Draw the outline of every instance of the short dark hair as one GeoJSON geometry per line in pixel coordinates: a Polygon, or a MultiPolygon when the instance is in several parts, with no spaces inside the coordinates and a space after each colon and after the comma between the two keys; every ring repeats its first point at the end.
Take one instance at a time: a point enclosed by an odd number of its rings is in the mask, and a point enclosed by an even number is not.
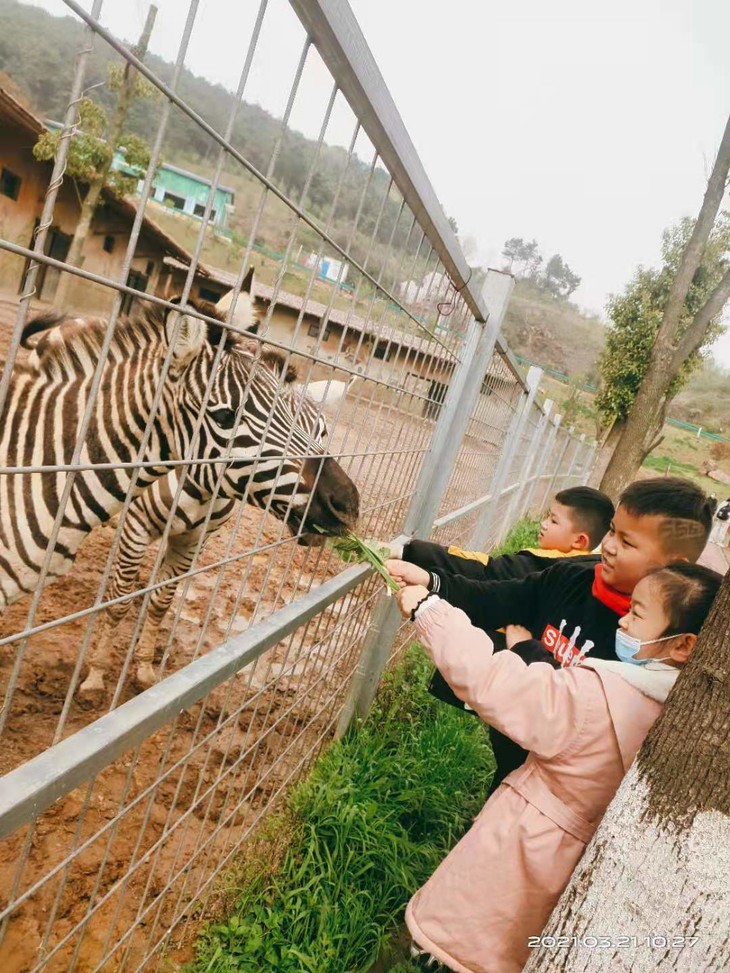
{"type": "Polygon", "coordinates": [[[667,552],[688,558],[693,561],[699,557],[709,538],[714,512],[714,503],[699,486],[687,479],[676,477],[657,477],[633,482],[624,490],[619,499],[619,506],[623,507],[633,516],[663,516],[667,522],[662,531],[663,546],[667,552]]]}
{"type": "Polygon", "coordinates": [[[724,577],[720,573],[702,565],[685,562],[676,562],[650,572],[647,576],[660,591],[664,611],[669,621],[669,627],[664,634],[668,635],[689,633],[698,635],[708,615],[724,577]]]}
{"type": "Polygon", "coordinates": [[[577,486],[562,490],[556,494],[554,500],[567,508],[571,509],[571,519],[575,527],[588,535],[591,548],[596,548],[607,532],[614,514],[614,506],[610,498],[599,490],[586,486],[577,486]]]}

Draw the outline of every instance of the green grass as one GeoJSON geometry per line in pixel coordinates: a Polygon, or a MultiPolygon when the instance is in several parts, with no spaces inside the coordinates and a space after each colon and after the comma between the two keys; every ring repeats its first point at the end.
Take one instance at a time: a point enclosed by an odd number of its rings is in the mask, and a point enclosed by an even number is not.
{"type": "Polygon", "coordinates": [[[508,553],[512,553],[529,548],[537,548],[538,540],[538,534],[540,527],[540,521],[536,519],[525,518],[515,524],[510,530],[502,543],[491,550],[491,555],[496,556],[508,553]]]}
{"type": "MultiPolygon", "coordinates": [[[[186,968],[189,973],[265,973],[412,973],[416,969],[408,960],[402,932],[403,911],[408,900],[467,829],[484,802],[494,767],[488,736],[474,718],[437,702],[425,689],[432,666],[419,646],[413,645],[398,666],[386,674],[369,717],[342,740],[330,745],[305,779],[291,790],[283,811],[268,819],[225,884],[228,890],[228,919],[209,925],[198,943],[196,960],[186,968]]],[[[537,544],[538,521],[523,520],[514,526],[495,554],[511,552],[537,544]]]]}
{"type": "Polygon", "coordinates": [[[651,454],[643,463],[644,468],[652,469],[663,474],[668,468],[671,475],[676,476],[683,476],[693,478],[697,477],[699,474],[696,466],[664,455],[657,455],[651,454]]]}
{"type": "Polygon", "coordinates": [[[202,938],[191,973],[258,973],[270,970],[279,973],[342,973],[368,970],[401,921],[406,902],[463,833],[483,803],[494,768],[487,736],[479,722],[437,702],[424,689],[431,666],[421,649],[412,646],[402,663],[386,676],[369,719],[341,741],[331,745],[306,779],[292,790],[286,810],[257,844],[257,856],[248,865],[244,889],[228,921],[212,925],[202,938]],[[289,843],[276,870],[269,865],[276,857],[277,837],[283,828],[289,843]]]}

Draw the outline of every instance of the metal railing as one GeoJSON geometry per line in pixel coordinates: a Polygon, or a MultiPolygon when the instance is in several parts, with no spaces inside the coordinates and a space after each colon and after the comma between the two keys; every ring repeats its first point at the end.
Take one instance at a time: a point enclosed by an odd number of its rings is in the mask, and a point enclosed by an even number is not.
{"type": "MultiPolygon", "coordinates": [[[[46,532],[31,579],[0,615],[0,761],[0,966],[39,971],[152,970],[195,935],[199,918],[209,916],[221,880],[253,830],[326,742],[369,708],[383,669],[407,637],[394,606],[365,567],[343,568],[329,546],[305,547],[299,515],[286,526],[298,490],[319,490],[321,443],[303,450],[287,439],[274,460],[263,444],[274,419],[269,416],[250,469],[269,475],[270,493],[252,495],[254,475],[244,480],[220,531],[213,531],[234,441],[214,455],[202,449],[217,370],[228,352],[221,341],[212,348],[212,371],[181,455],[155,453],[157,410],[163,409],[180,307],[169,288],[140,287],[139,261],[163,264],[148,248],[164,217],[152,200],[155,168],[165,152],[171,121],[183,119],[208,137],[211,152],[199,163],[211,183],[202,219],[195,221],[190,249],[175,245],[180,299],[188,321],[216,324],[209,309],[194,303],[200,287],[227,280],[236,306],[249,268],[256,265],[259,326],[245,341],[275,349],[299,372],[295,385],[314,394],[327,428],[326,448],[360,490],[359,534],[390,541],[416,536],[489,549],[524,513],[542,510],[552,491],[587,480],[596,449],[536,403],[541,371],[532,368],[525,382],[499,331],[514,281],[496,270],[476,284],[359,28],[344,0],[291,0],[301,44],[282,116],[274,126],[267,165],[255,167],[235,125],[258,61],[267,57],[267,26],[293,14],[286,4],[262,0],[241,53],[241,76],[221,132],[180,94],[187,53],[201,17],[215,14],[216,3],[192,0],[180,22],[176,63],[164,81],[103,26],[101,0],[88,13],[72,0],[64,1],[84,25],[62,138],[52,168],[27,157],[28,173],[40,173],[47,187],[32,248],[22,239],[0,239],[3,261],[15,261],[21,291],[0,385],[0,406],[23,449],[4,455],[0,469],[0,537],[20,537],[13,564],[33,557],[32,530],[46,532]],[[87,76],[90,49],[99,48],[137,69],[161,95],[150,165],[135,204],[117,212],[128,245],[111,272],[88,251],[82,267],[71,267],[48,251],[56,221],[65,229],[81,196],[65,171],[80,99],[98,80],[87,76]],[[62,409],[42,428],[24,413],[18,382],[39,382],[39,363],[22,348],[23,330],[39,308],[44,311],[51,272],[68,275],[74,319],[101,335],[75,426],[62,409]],[[171,346],[162,350],[148,414],[138,416],[139,435],[127,459],[89,453],[86,440],[100,428],[94,400],[106,393],[127,325],[120,309],[125,297],[174,321],[171,346]],[[170,483],[167,511],[141,552],[146,582],[130,591],[114,587],[130,530],[155,477],[170,483]],[[78,488],[88,474],[124,476],[125,487],[93,525],[65,575],[55,559],[69,522],[94,506],[78,488]],[[216,189],[224,178],[248,196],[243,250],[215,272],[210,266],[220,249],[209,228],[216,189]],[[295,191],[286,188],[278,168],[300,101],[321,106],[295,191]],[[157,635],[158,683],[137,693],[131,674],[156,599],[173,585],[178,589],[157,635]],[[198,528],[191,532],[185,487],[192,470],[212,485],[195,510],[198,528]],[[98,657],[100,630],[107,682],[103,692],[83,693],[89,660],[98,657]],[[348,261],[347,280],[323,281],[317,270],[324,256],[348,261]],[[272,237],[281,261],[257,264],[256,241],[272,237]],[[312,182],[327,173],[329,194],[313,202],[312,182]],[[106,613],[125,605],[132,610],[107,632],[106,613]],[[297,256],[304,247],[315,254],[306,277],[297,256]],[[334,167],[330,139],[342,145],[343,118],[350,126],[334,167]],[[102,325],[90,325],[83,309],[106,315],[102,325]],[[175,562],[185,538],[190,559],[175,562]],[[308,481],[308,458],[318,470],[308,481]]],[[[243,326],[228,307],[222,334],[239,335],[243,326]]],[[[237,414],[255,391],[249,375],[237,414]]],[[[301,406],[288,412],[294,427],[302,424],[301,406]]],[[[96,237],[103,236],[103,214],[95,217],[96,237]]]]}

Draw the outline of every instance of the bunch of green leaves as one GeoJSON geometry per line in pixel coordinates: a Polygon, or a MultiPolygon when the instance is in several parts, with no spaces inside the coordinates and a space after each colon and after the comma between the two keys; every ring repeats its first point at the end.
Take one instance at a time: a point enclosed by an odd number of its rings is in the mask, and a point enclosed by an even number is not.
{"type": "Polygon", "coordinates": [[[328,543],[338,554],[345,563],[367,563],[379,574],[390,591],[399,592],[399,586],[388,571],[385,562],[391,556],[389,548],[379,544],[377,540],[365,540],[350,531],[344,534],[328,538],[328,543]]]}
{"type": "MultiPolygon", "coordinates": [[[[72,136],[67,161],[67,171],[70,176],[85,183],[91,183],[99,179],[110,162],[115,150],[105,139],[108,120],[105,110],[89,98],[83,98],[79,106],[79,118],[77,132],[72,136]]],[[[118,147],[124,156],[125,171],[110,169],[106,177],[106,184],[115,194],[122,196],[134,193],[139,179],[143,177],[150,163],[150,149],[146,142],[137,135],[127,133],[122,138],[118,147]]],[[[42,133],[33,149],[34,156],[40,161],[50,161],[55,158],[62,135],[61,129],[42,133]]]]}
{"type": "Polygon", "coordinates": [[[369,717],[358,729],[327,749],[308,777],[291,791],[283,824],[292,841],[273,872],[265,846],[259,848],[260,863],[249,863],[245,885],[231,916],[211,926],[202,939],[192,973],[365,973],[398,927],[406,902],[468,827],[484,800],[494,764],[487,736],[479,722],[437,702],[424,689],[431,667],[420,647],[409,649],[402,663],[386,676],[369,717]]]}

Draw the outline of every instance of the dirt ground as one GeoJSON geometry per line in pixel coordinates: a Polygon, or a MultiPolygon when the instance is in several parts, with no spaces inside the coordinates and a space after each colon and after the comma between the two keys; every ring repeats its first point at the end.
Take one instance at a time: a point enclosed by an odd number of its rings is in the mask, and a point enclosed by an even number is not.
{"type": "MultiPolygon", "coordinates": [[[[180,919],[206,913],[208,884],[262,813],[331,735],[378,587],[372,579],[167,725],[135,750],[104,769],[91,783],[67,795],[39,817],[31,833],[26,827],[0,844],[0,894],[2,902],[23,900],[12,913],[0,951],[1,973],[28,973],[36,968],[55,973],[133,970],[174,925],[173,943],[193,941],[197,921],[182,929],[180,919]],[[68,864],[65,859],[73,849],[81,849],[68,864]]],[[[206,546],[199,563],[210,566],[222,557],[241,556],[234,564],[197,575],[183,600],[180,590],[169,616],[167,671],[173,671],[222,642],[226,636],[246,629],[258,604],[257,620],[341,570],[342,564],[326,550],[301,548],[290,542],[269,552],[250,553],[281,538],[281,524],[247,507],[233,541],[227,528],[206,546]]],[[[362,533],[384,539],[398,532],[433,424],[392,410],[386,402],[368,404],[347,398],[332,434],[333,453],[369,453],[342,460],[364,498],[362,533]]],[[[52,744],[72,681],[87,618],[35,635],[28,642],[0,741],[0,773],[6,773],[52,744]]],[[[93,603],[115,529],[108,525],[91,532],[68,576],[45,589],[35,623],[61,618],[93,603]]],[[[451,508],[480,495],[495,448],[473,440],[464,448],[459,478],[448,494],[451,508]]],[[[136,606],[119,627],[109,657],[110,691],[123,669],[135,625],[136,606]]],[[[103,714],[111,699],[92,707],[72,697],[61,736],[67,737],[103,714]]],[[[7,610],[0,620],[0,638],[21,631],[27,622],[28,598],[7,610]]],[[[18,648],[12,642],[0,651],[0,691],[5,692],[18,648]]],[[[173,958],[159,950],[143,968],[175,969],[173,958]]],[[[121,704],[135,694],[128,677],[117,702],[121,704]]],[[[152,567],[155,550],[148,553],[146,571],[152,567]]]]}

